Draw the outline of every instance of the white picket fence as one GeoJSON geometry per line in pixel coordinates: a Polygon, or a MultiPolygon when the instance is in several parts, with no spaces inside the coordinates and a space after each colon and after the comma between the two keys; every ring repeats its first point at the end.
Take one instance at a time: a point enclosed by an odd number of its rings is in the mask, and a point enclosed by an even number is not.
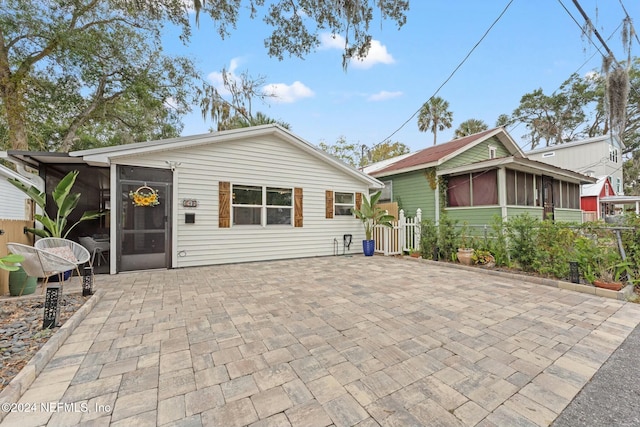
{"type": "Polygon", "coordinates": [[[404,210],[400,210],[398,220],[393,222],[393,227],[387,227],[380,225],[375,226],[373,232],[373,238],[375,241],[375,252],[388,256],[402,254],[406,251],[419,250],[421,229],[420,228],[422,210],[418,209],[414,218],[409,218],[405,217],[404,210]]]}

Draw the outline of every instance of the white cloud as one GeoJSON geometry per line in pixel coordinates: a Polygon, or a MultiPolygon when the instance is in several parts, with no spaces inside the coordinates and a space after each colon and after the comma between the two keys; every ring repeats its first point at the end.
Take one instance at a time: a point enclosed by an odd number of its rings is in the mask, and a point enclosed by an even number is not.
{"type": "Polygon", "coordinates": [[[367,99],[370,101],[382,101],[390,99],[399,97],[403,95],[403,92],[399,91],[389,92],[391,91],[384,91],[384,90],[372,95],[370,95],[367,99]]]}
{"type": "MultiPolygon", "coordinates": [[[[225,87],[223,83],[223,77],[221,72],[216,71],[208,74],[207,78],[211,83],[218,91],[223,96],[231,94],[225,87]]],[[[241,61],[241,58],[233,58],[230,62],[229,66],[227,70],[228,78],[234,81],[239,81],[239,78],[235,73],[241,61]]]]}
{"type": "Polygon", "coordinates": [[[267,102],[282,103],[292,103],[300,99],[315,96],[314,92],[308,87],[299,81],[295,81],[291,86],[284,83],[272,83],[264,86],[263,91],[266,94],[272,95],[276,97],[267,100],[267,102]]]}
{"type": "MultiPolygon", "coordinates": [[[[379,40],[372,40],[371,45],[366,57],[362,58],[353,58],[350,63],[355,68],[367,69],[379,63],[387,64],[391,64],[395,62],[393,56],[388,52],[386,47],[379,40]]],[[[344,50],[345,46],[345,40],[343,36],[339,35],[335,35],[328,33],[322,33],[320,36],[320,49],[335,49],[344,50]]]]}
{"type": "Polygon", "coordinates": [[[345,40],[343,36],[339,35],[333,35],[329,33],[320,33],[320,39],[321,45],[320,43],[319,49],[344,49],[345,45],[345,40]]]}

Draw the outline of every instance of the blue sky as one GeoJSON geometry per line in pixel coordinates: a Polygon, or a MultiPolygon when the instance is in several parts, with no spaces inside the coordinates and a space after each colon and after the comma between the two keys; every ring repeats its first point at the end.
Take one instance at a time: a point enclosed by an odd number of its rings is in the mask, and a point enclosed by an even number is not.
{"type": "MultiPolygon", "coordinates": [[[[179,43],[175,34],[169,32],[164,36],[166,52],[191,56],[203,74],[213,83],[222,67],[239,74],[246,71],[252,76],[263,75],[270,89],[275,87],[280,97],[269,101],[269,105],[254,103],[253,110],[290,124],[293,132],[315,145],[322,141],[331,144],[343,135],[350,142],[371,146],[387,139],[404,143],[414,151],[432,145],[433,134],[418,132],[416,117],[410,118],[451,74],[505,8],[510,0],[412,0],[405,27],[399,30],[389,21],[375,20],[372,25],[374,45],[367,60],[360,64],[352,62],[346,72],[342,68],[341,47],[328,34],[322,47],[304,59],[286,58],[282,61],[269,57],[263,43],[271,30],[259,20],[249,20],[247,10],[230,37],[221,40],[206,16],[201,18],[199,28],[194,28],[191,42],[185,47],[179,43]]],[[[514,0],[498,23],[438,94],[449,102],[453,117],[453,128],[438,133],[438,144],[450,140],[456,127],[466,119],[482,119],[492,128],[499,114],[512,112],[519,104],[521,96],[538,88],[549,94],[574,72],[583,74],[601,68],[601,56],[593,45],[581,36],[581,30],[564,9],[562,3],[581,25],[585,22],[571,0],[514,0]]],[[[625,15],[619,0],[581,0],[580,3],[619,60],[625,60],[619,27],[625,15]]],[[[193,113],[184,118],[183,136],[208,132],[213,123],[203,121],[199,108],[195,105],[193,113]]],[[[621,1],[640,32],[640,2],[636,0],[621,1]]],[[[520,135],[526,131],[522,125],[509,130],[516,141],[526,150],[520,135]]],[[[640,45],[634,40],[632,54],[639,56],[640,45]]]]}

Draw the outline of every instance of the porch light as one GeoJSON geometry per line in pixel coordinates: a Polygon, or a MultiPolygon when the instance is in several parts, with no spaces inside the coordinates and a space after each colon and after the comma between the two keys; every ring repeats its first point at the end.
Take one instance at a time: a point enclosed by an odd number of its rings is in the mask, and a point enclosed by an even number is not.
{"type": "Polygon", "coordinates": [[[49,285],[46,290],[44,310],[44,314],[43,329],[49,329],[57,326],[60,312],[60,300],[62,293],[62,286],[59,284],[55,285],[49,285]]]}
{"type": "Polygon", "coordinates": [[[82,294],[84,296],[88,296],[93,295],[93,267],[84,267],[83,275],[82,294]]]}
{"type": "Polygon", "coordinates": [[[580,281],[580,276],[579,271],[578,262],[574,261],[570,261],[569,264],[569,277],[571,282],[574,283],[579,283],[580,281]]]}

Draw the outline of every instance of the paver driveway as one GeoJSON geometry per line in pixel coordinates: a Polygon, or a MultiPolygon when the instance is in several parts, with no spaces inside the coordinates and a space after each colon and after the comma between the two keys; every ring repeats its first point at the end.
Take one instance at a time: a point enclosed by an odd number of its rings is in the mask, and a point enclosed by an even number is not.
{"type": "Polygon", "coordinates": [[[4,419],[4,425],[74,425],[86,421],[89,425],[298,426],[366,426],[549,425],[639,322],[640,306],[609,299],[473,272],[403,259],[355,256],[294,260],[100,276],[97,285],[110,290],[64,344],[22,398],[21,403],[60,402],[74,404],[28,414],[11,413],[4,419]]]}

